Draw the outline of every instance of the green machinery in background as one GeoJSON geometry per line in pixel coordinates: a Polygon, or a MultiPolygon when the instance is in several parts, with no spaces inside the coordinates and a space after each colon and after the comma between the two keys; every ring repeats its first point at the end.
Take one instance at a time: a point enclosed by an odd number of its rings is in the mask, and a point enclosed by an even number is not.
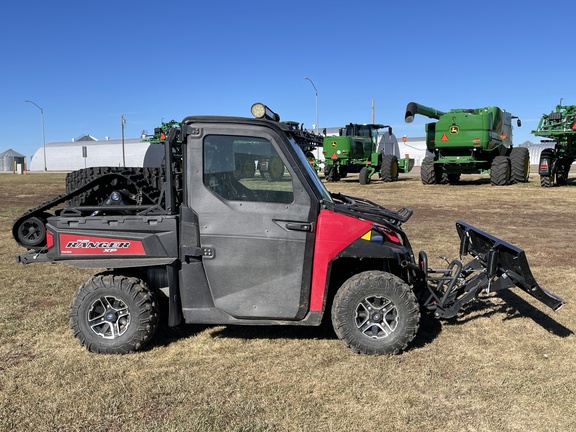
{"type": "Polygon", "coordinates": [[[339,136],[325,136],[323,140],[324,172],[326,181],[337,181],[351,173],[358,173],[360,185],[370,183],[372,175],[378,173],[383,182],[397,181],[400,172],[409,172],[414,164],[414,160],[408,157],[400,158],[392,154],[386,154],[378,149],[378,129],[388,128],[388,137],[392,137],[392,127],[380,124],[350,124],[339,130],[339,136]]]}
{"type": "MultiPolygon", "coordinates": [[[[491,185],[502,186],[517,182],[527,182],[530,168],[529,151],[526,147],[512,147],[512,119],[518,118],[495,106],[473,109],[453,109],[448,112],[444,112],[412,102],[406,108],[405,121],[410,124],[417,113],[438,121],[425,124],[427,155],[421,165],[421,179],[424,184],[455,183],[459,181],[461,174],[474,174],[490,172],[491,185]]],[[[516,125],[521,126],[519,118],[516,125]]]]}
{"type": "Polygon", "coordinates": [[[539,173],[541,186],[548,187],[555,185],[566,185],[570,168],[576,157],[576,105],[562,105],[562,100],[560,100],[560,104],[556,106],[556,110],[547,115],[543,115],[536,130],[531,132],[536,136],[547,138],[544,142],[549,142],[555,147],[544,149],[541,154],[539,164],[539,173]]]}

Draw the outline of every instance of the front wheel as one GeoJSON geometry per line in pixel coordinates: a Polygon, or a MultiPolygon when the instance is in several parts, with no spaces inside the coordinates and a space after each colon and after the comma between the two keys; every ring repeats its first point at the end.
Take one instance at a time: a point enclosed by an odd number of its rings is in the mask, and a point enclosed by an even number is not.
{"type": "Polygon", "coordinates": [[[515,182],[528,182],[530,169],[530,162],[529,149],[525,147],[517,147],[512,149],[510,156],[511,169],[512,177],[515,182]]]}
{"type": "Polygon", "coordinates": [[[365,185],[370,183],[371,178],[370,177],[370,170],[366,167],[364,167],[360,170],[359,175],[359,182],[361,185],[365,185]]]}
{"type": "Polygon", "coordinates": [[[491,165],[490,181],[492,186],[504,186],[510,184],[511,176],[511,170],[510,159],[505,156],[496,156],[493,161],[491,165]]]}
{"type": "Polygon", "coordinates": [[[158,323],[158,309],[154,295],[140,279],[111,274],[100,274],[92,277],[81,285],[72,302],[69,315],[71,328],[75,336],[90,352],[112,354],[124,354],[140,350],[152,338],[158,323]]]}
{"type": "Polygon", "coordinates": [[[381,271],[367,271],[353,276],[342,285],[335,296],[332,308],[332,323],[337,336],[344,345],[356,353],[369,355],[396,354],[406,349],[407,345],[413,340],[419,327],[420,317],[419,305],[413,292],[409,286],[397,276],[381,271]]]}
{"type": "Polygon", "coordinates": [[[436,167],[434,163],[434,158],[430,157],[425,157],[422,163],[421,168],[421,180],[423,184],[427,185],[440,183],[440,177],[438,173],[438,169],[436,167]]]}

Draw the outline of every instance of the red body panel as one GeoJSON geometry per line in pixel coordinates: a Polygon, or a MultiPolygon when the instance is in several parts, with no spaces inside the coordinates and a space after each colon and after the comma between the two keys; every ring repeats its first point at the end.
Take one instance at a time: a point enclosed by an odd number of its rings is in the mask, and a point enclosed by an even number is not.
{"type": "Polygon", "coordinates": [[[327,210],[322,210],[319,215],[316,230],[315,247],[310,305],[310,311],[321,311],[323,307],[324,294],[326,289],[327,279],[327,273],[330,261],[334,259],[338,253],[348,246],[351,243],[370,231],[373,225],[370,221],[362,220],[327,210]]]}

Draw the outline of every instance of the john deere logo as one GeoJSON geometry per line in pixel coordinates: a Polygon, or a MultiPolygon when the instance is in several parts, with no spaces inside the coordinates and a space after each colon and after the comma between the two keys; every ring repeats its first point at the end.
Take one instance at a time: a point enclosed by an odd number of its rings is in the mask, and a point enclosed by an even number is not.
{"type": "Polygon", "coordinates": [[[334,142],[331,142],[331,146],[334,147],[338,146],[337,145],[336,141],[332,141],[334,142]]]}
{"type": "Polygon", "coordinates": [[[459,132],[459,127],[455,125],[451,125],[453,126],[450,126],[449,132],[452,134],[458,134],[459,132]]]}

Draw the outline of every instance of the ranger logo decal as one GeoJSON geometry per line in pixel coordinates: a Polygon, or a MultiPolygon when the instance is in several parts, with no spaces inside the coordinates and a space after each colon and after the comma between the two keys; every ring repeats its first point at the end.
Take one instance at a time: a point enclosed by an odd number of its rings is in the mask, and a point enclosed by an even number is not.
{"type": "Polygon", "coordinates": [[[78,255],[82,254],[99,255],[146,255],[141,241],[90,236],[85,236],[70,234],[59,234],[60,248],[60,253],[65,254],[78,255]]]}

